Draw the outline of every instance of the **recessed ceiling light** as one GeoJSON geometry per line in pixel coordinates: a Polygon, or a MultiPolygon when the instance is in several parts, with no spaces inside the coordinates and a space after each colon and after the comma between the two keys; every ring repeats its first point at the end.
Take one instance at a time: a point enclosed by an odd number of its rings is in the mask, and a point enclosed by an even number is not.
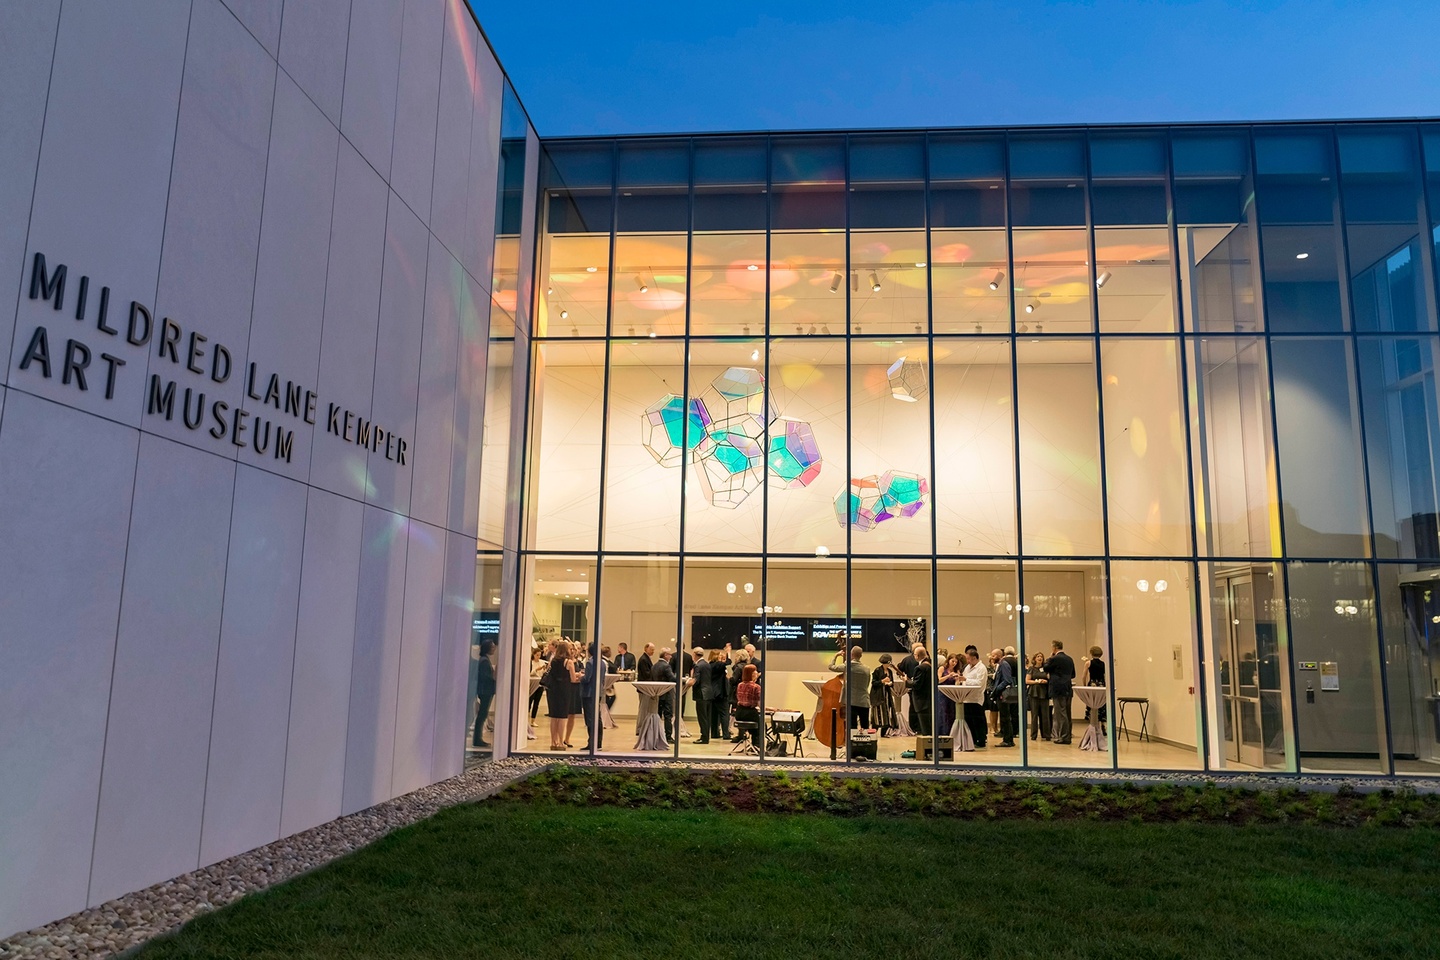
{"type": "Polygon", "coordinates": [[[1306,259],[1310,256],[1308,252],[1301,252],[1296,255],[1296,259],[1301,260],[1306,259]]]}
{"type": "Polygon", "coordinates": [[[747,271],[758,271],[758,265],[752,263],[747,266],[747,271]]]}
{"type": "Polygon", "coordinates": [[[572,568],[566,568],[566,572],[572,572],[572,568]]]}
{"type": "Polygon", "coordinates": [[[922,261],[920,262],[916,262],[915,265],[916,268],[924,268],[927,266],[927,262],[922,261]]]}
{"type": "Polygon", "coordinates": [[[585,269],[587,273],[594,273],[598,271],[598,267],[594,266],[587,266],[585,269]]]}

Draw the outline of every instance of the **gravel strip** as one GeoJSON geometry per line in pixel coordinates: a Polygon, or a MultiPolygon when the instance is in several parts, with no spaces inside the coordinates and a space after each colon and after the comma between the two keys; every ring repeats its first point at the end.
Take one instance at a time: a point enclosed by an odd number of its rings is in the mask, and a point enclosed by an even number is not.
{"type": "Polygon", "coordinates": [[[446,807],[479,800],[558,761],[577,767],[718,770],[745,769],[753,772],[822,773],[837,776],[863,776],[1025,779],[1052,782],[1088,781],[1145,784],[1216,784],[1230,787],[1337,791],[1343,784],[1358,791],[1411,790],[1421,793],[1440,793],[1440,779],[1399,779],[1312,775],[1264,775],[1174,772],[1123,772],[1091,769],[1045,770],[951,766],[940,768],[878,763],[846,766],[820,762],[750,762],[691,760],[637,756],[593,759],[568,755],[561,758],[522,756],[472,765],[464,774],[88,910],[0,942],[0,960],[107,958],[176,928],[193,918],[256,891],[324,865],[397,829],[428,817],[446,807]]]}
{"type": "Polygon", "coordinates": [[[523,778],[549,765],[549,761],[529,756],[473,765],[461,775],[120,898],[0,942],[0,960],[88,958],[107,958],[176,928],[195,917],[236,900],[242,896],[302,874],[367,845],[394,830],[426,818],[447,807],[483,799],[514,780],[523,778]]]}
{"type": "Polygon", "coordinates": [[[767,763],[695,759],[680,760],[637,755],[594,758],[566,756],[559,761],[578,767],[717,770],[745,769],[752,772],[821,773],[837,777],[952,778],[979,779],[991,778],[1000,781],[1026,780],[1061,783],[1067,782],[1201,785],[1211,783],[1223,787],[1253,789],[1290,789],[1336,792],[1343,786],[1358,792],[1407,791],[1431,794],[1440,792],[1440,779],[1371,777],[1351,775],[1312,775],[1166,771],[1118,771],[1099,769],[1046,769],[987,766],[934,766],[912,764],[803,762],[778,761],[767,763]]]}

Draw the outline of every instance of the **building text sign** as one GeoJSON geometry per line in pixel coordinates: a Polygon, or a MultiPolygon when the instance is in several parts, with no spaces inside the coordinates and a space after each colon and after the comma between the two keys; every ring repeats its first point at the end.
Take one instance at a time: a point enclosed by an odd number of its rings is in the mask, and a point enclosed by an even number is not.
{"type": "Polygon", "coordinates": [[[74,321],[91,322],[101,345],[98,349],[88,340],[37,323],[29,334],[17,370],[84,392],[101,391],[107,401],[115,397],[117,379],[125,375],[126,355],[150,349],[157,361],[144,389],[144,416],[180,421],[188,430],[203,431],[217,442],[252,451],[253,456],[292,462],[295,428],[323,421],[323,431],[405,466],[410,452],[409,442],[396,432],[335,403],[323,402],[313,388],[260,369],[254,361],[237,371],[230,348],[166,316],[156,322],[151,309],[132,299],[127,308],[112,310],[108,285],[93,293],[91,278],[83,274],[69,290],[68,265],[48,263],[43,253],[33,255],[28,285],[28,299],[51,303],[56,314],[72,314],[74,321]],[[224,384],[234,376],[242,376],[244,393],[256,406],[247,409],[206,394],[207,384],[224,384]]]}

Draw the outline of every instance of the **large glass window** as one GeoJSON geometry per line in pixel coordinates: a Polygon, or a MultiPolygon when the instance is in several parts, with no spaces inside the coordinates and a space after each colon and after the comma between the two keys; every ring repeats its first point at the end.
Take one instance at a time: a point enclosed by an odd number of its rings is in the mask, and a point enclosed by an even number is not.
{"type": "Polygon", "coordinates": [[[1303,771],[1388,773],[1388,760],[1374,595],[1369,564],[1333,562],[1322,563],[1292,562],[1288,566],[1300,762],[1303,771]]]}
{"type": "Polygon", "coordinates": [[[937,554],[1007,556],[1016,554],[1014,412],[1010,340],[938,337],[933,343],[934,368],[935,478],[933,487],[937,554]]]}
{"type": "Polygon", "coordinates": [[[691,341],[689,351],[689,380],[688,421],[682,421],[677,403],[666,420],[672,438],[671,468],[685,473],[685,549],[690,552],[761,553],[768,443],[776,447],[768,477],[774,486],[787,477],[796,484],[813,482],[815,471],[803,450],[806,438],[803,427],[774,419],[774,401],[766,407],[764,340],[691,341]],[[688,466],[680,467],[679,431],[684,431],[688,466]]]}
{"type": "Polygon", "coordinates": [[[767,549],[771,554],[844,555],[847,549],[846,529],[839,521],[835,505],[848,483],[847,343],[841,338],[789,338],[772,341],[770,349],[770,408],[780,419],[772,426],[771,455],[773,463],[767,506],[767,549]],[[782,454],[776,439],[783,430],[786,450],[782,454]]]}
{"type": "Polygon", "coordinates": [[[1286,553],[1294,557],[1364,557],[1370,554],[1358,406],[1355,395],[1356,381],[1349,340],[1320,338],[1289,338],[1273,340],[1271,348],[1286,553]]]}
{"type": "Polygon", "coordinates": [[[1191,458],[1197,513],[1197,541],[1202,554],[1225,557],[1272,557],[1280,554],[1279,503],[1275,463],[1273,419],[1265,341],[1258,338],[1200,338],[1190,344],[1191,458]]]}
{"type": "Polygon", "coordinates": [[[1339,277],[1344,259],[1338,222],[1333,139],[1328,127],[1313,130],[1257,133],[1255,140],[1256,178],[1265,282],[1264,293],[1269,329],[1275,332],[1331,332],[1346,329],[1339,277]]]}
{"type": "Polygon", "coordinates": [[[1436,395],[1435,362],[1438,344],[1434,338],[1365,338],[1359,339],[1360,377],[1376,555],[1384,559],[1440,557],[1440,492],[1437,488],[1437,465],[1440,461],[1440,399],[1436,395]]]}
{"type": "Polygon", "coordinates": [[[1178,341],[1158,338],[1134,339],[1102,339],[1101,344],[1101,371],[1103,382],[1107,502],[1110,552],[1115,555],[1150,556],[1185,556],[1191,553],[1191,529],[1178,341]]]}
{"type": "Polygon", "coordinates": [[[1116,713],[1115,741],[1120,768],[1201,769],[1205,755],[1200,704],[1199,658],[1195,625],[1196,591],[1191,563],[1181,561],[1115,561],[1111,562],[1109,583],[1114,657],[1113,688],[1116,713]]]}
{"type": "Polygon", "coordinates": [[[503,317],[513,325],[518,318],[519,301],[522,227],[525,210],[524,188],[527,138],[529,126],[522,107],[510,83],[506,80],[502,108],[500,153],[497,180],[497,193],[494,258],[492,276],[492,324],[503,317]]]}
{"type": "Polygon", "coordinates": [[[1189,331],[1212,333],[1255,333],[1263,328],[1257,290],[1259,283],[1258,249],[1254,224],[1254,191],[1250,168],[1250,136],[1243,130],[1217,130],[1202,132],[1176,132],[1172,140],[1174,211],[1177,229],[1183,314],[1189,331]]]}
{"type": "MultiPolygon", "coordinates": [[[[759,672],[763,707],[802,719],[753,745],[767,760],[830,759],[813,726],[820,688],[832,678],[864,687],[835,717],[876,727],[876,759],[1028,767],[1427,773],[1440,761],[1432,635],[1440,613],[1430,566],[1440,560],[1440,409],[1433,253],[1440,248],[1440,127],[1367,124],[672,137],[547,142],[538,162],[540,196],[524,200],[524,136],[505,126],[477,543],[518,569],[488,564],[477,579],[477,631],[517,596],[498,689],[518,694],[513,749],[548,746],[544,673],[563,640],[582,675],[592,640],[615,676],[591,701],[610,721],[603,752],[630,753],[654,703],[633,685],[668,647],[677,676],[666,749],[688,759],[739,752],[737,687],[747,659],[759,672]],[[975,646],[986,685],[1010,655],[1025,691],[1013,707],[964,708],[965,647],[975,646]],[[1056,643],[1075,664],[1078,688],[1062,703],[1040,694],[1056,643]],[[530,287],[528,211],[539,213],[530,287]],[[961,729],[984,748],[950,754],[961,729]],[[541,693],[530,740],[528,681],[541,693]],[[842,666],[857,645],[864,677],[842,666]],[[506,542],[518,498],[519,543],[506,542]]],[[[554,733],[578,747],[586,731],[579,702],[554,733]]],[[[472,714],[468,737],[492,731],[472,714]]],[[[472,648],[476,689],[485,670],[472,648]]]]}
{"type": "Polygon", "coordinates": [[[848,529],[852,554],[932,554],[932,514],[929,383],[930,377],[929,352],[923,337],[904,341],[852,340],[850,358],[850,474],[846,492],[836,502],[836,516],[848,529]]]}
{"type": "Polygon", "coordinates": [[[538,275],[542,285],[534,327],[537,336],[566,337],[603,336],[607,330],[610,278],[610,249],[613,215],[612,150],[609,144],[549,147],[542,161],[542,233],[538,275]]]}
{"type": "Polygon", "coordinates": [[[681,484],[685,469],[686,450],[694,451],[708,441],[699,416],[685,417],[683,344],[643,341],[611,341],[608,395],[608,442],[605,454],[605,496],[603,550],[611,551],[669,552],[679,550],[681,484]]]}
{"type": "Polygon", "coordinates": [[[1005,159],[1004,141],[998,137],[936,137],[929,142],[930,182],[929,200],[931,281],[933,292],[933,328],[936,333],[1004,333],[1010,330],[1010,294],[1012,289],[1006,224],[1005,159]]]}
{"type": "Polygon", "coordinates": [[[533,372],[535,386],[532,392],[528,446],[529,460],[526,494],[527,547],[542,550],[596,550],[598,543],[601,476],[606,347],[603,342],[541,343],[534,348],[533,372]]]}
{"type": "Polygon", "coordinates": [[[1104,555],[1104,543],[1100,481],[1100,444],[1096,394],[1094,341],[1026,338],[1016,341],[1016,368],[1018,385],[1019,459],[1022,547],[1025,554],[1039,556],[1104,555]]]}
{"type": "Polygon", "coordinates": [[[1363,132],[1343,132],[1338,138],[1355,329],[1362,331],[1409,332],[1435,329],[1435,319],[1426,294],[1424,260],[1425,244],[1416,140],[1413,128],[1383,129],[1370,128],[1363,132]]]}

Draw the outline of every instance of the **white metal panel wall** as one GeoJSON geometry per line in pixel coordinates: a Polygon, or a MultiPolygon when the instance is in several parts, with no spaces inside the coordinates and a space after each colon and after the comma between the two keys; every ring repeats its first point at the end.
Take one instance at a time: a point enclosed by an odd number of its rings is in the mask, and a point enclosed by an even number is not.
{"type": "Polygon", "coordinates": [[[0,303],[0,537],[0,556],[0,920],[2,937],[460,772],[474,574],[474,531],[461,529],[479,477],[474,452],[482,393],[502,75],[463,7],[446,1],[137,0],[128,4],[35,2],[0,6],[0,274],[15,284],[0,303]],[[236,409],[294,430],[290,459],[258,455],[252,435],[234,429],[236,409]],[[28,295],[35,253],[68,270],[62,309],[28,295]],[[265,395],[271,373],[314,395],[314,413],[289,415],[265,395]],[[92,352],[85,389],[61,376],[69,339],[92,352]],[[406,440],[406,453],[358,441],[362,419],[406,440]],[[153,315],[152,338],[125,342],[131,300],[153,315]],[[48,331],[52,365],[17,366],[40,327],[48,331]],[[176,383],[174,413],[151,405],[151,375],[176,383]],[[174,357],[163,352],[165,321],[178,325],[174,357]],[[87,308],[76,318],[82,276],[88,278],[87,308]],[[98,315],[101,288],[109,288],[105,326],[98,315]],[[111,385],[100,353],[116,358],[111,385]]]}

